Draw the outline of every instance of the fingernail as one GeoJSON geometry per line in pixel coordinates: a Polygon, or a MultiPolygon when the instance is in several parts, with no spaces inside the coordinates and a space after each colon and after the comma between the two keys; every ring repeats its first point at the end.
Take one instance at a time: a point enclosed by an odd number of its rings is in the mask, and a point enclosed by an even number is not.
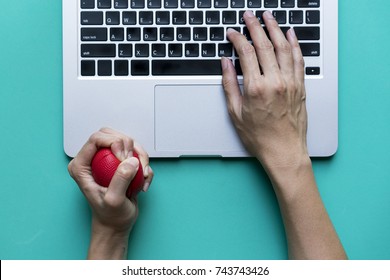
{"type": "Polygon", "coordinates": [[[147,192],[150,186],[150,183],[146,182],[148,183],[144,183],[146,184],[144,185],[142,190],[144,191],[142,192],[147,192]]]}
{"type": "Polygon", "coordinates": [[[271,12],[267,10],[267,12],[266,10],[263,14],[263,18],[264,16],[269,19],[274,19],[274,18],[271,12]]]}
{"type": "Polygon", "coordinates": [[[223,71],[224,70],[228,69],[229,65],[227,64],[229,63],[228,58],[224,57],[222,57],[221,61],[223,71]]]}
{"type": "Polygon", "coordinates": [[[297,38],[296,35],[295,31],[293,27],[292,26],[289,30],[290,33],[293,38],[297,38]]]}
{"type": "Polygon", "coordinates": [[[230,33],[237,33],[238,31],[232,28],[228,28],[227,31],[228,35],[230,33]]]}
{"type": "Polygon", "coordinates": [[[151,169],[151,168],[148,164],[144,169],[144,177],[148,177],[150,173],[151,169]]]}
{"type": "Polygon", "coordinates": [[[252,18],[250,17],[255,17],[255,16],[251,10],[248,10],[245,12],[246,16],[252,18]]]}
{"type": "Polygon", "coordinates": [[[139,160],[137,158],[133,157],[129,158],[126,161],[136,169],[138,170],[139,166],[139,160]]]}

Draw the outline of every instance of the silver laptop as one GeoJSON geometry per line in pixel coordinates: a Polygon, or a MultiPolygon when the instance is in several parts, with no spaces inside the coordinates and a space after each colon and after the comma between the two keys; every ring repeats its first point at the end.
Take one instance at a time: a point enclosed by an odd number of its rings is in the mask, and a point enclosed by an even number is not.
{"type": "Polygon", "coordinates": [[[226,39],[226,29],[231,26],[250,38],[242,18],[243,13],[250,8],[261,21],[264,10],[271,10],[284,31],[293,26],[300,42],[306,64],[307,109],[309,118],[308,137],[308,147],[311,156],[330,156],[336,152],[338,144],[338,0],[301,0],[63,0],[63,84],[64,150],[70,156],[74,157],[91,134],[102,127],[110,127],[123,132],[137,140],[152,157],[206,156],[243,157],[248,155],[237,136],[229,118],[221,82],[220,56],[232,57],[241,83],[242,79],[239,61],[232,46],[226,39]]]}

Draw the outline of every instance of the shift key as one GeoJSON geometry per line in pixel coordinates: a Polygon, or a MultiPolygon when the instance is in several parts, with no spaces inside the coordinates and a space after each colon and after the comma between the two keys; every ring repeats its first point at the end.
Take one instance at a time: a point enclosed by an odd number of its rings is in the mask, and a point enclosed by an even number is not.
{"type": "Polygon", "coordinates": [[[114,44],[82,44],[81,47],[81,56],[84,57],[115,57],[116,55],[116,45],[114,44]]]}

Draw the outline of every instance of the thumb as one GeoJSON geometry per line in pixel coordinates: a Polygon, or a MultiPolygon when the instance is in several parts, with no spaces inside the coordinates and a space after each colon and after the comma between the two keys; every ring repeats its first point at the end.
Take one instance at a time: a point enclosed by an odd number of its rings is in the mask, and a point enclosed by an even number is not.
{"type": "Polygon", "coordinates": [[[115,199],[121,200],[126,198],[126,192],[139,167],[139,163],[138,158],[132,157],[123,161],[118,167],[111,181],[106,194],[106,198],[115,199]]]}
{"type": "Polygon", "coordinates": [[[222,79],[223,88],[224,90],[227,103],[227,107],[230,115],[233,117],[240,115],[242,100],[241,92],[237,78],[237,75],[234,67],[231,61],[227,57],[222,57],[221,61],[222,69],[223,74],[222,79]]]}

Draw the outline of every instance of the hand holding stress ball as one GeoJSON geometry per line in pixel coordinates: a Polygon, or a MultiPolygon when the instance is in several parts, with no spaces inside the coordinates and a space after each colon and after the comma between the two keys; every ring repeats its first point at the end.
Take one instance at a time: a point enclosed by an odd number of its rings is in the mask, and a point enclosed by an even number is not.
{"type": "MultiPolygon", "coordinates": [[[[103,148],[98,150],[91,162],[92,175],[96,183],[104,187],[108,187],[121,161],[116,158],[116,157],[109,148],[103,148]]],[[[145,182],[141,162],[139,162],[139,167],[137,171],[126,192],[127,198],[134,197],[140,192],[145,182]]],[[[138,154],[133,151],[133,156],[139,160],[138,154]]]]}

